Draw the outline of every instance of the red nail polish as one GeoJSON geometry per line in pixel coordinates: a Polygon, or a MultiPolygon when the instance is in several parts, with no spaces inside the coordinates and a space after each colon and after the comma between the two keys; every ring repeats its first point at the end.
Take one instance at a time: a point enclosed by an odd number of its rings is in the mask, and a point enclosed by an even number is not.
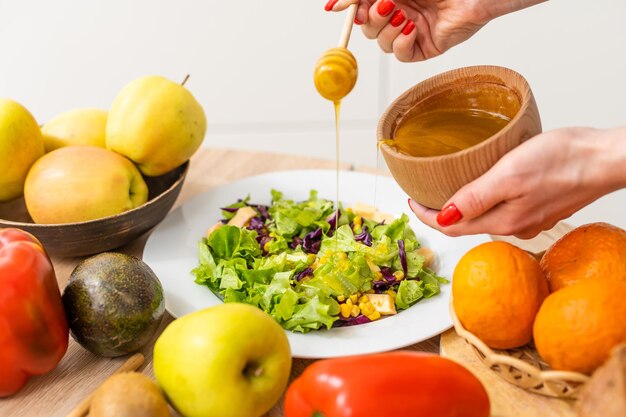
{"type": "Polygon", "coordinates": [[[452,203],[442,209],[437,216],[437,221],[440,226],[449,226],[457,222],[462,219],[462,214],[455,205],[452,203]]]}
{"type": "Polygon", "coordinates": [[[390,19],[390,22],[393,27],[397,27],[401,25],[406,19],[406,18],[403,11],[399,9],[394,12],[394,13],[390,19]]]}
{"type": "Polygon", "coordinates": [[[389,0],[384,0],[379,3],[379,4],[377,8],[377,12],[381,17],[385,17],[389,15],[395,8],[395,3],[389,0]]]}
{"type": "Polygon", "coordinates": [[[409,35],[415,28],[415,23],[411,20],[409,20],[403,29],[402,32],[403,35],[409,35]]]}
{"type": "Polygon", "coordinates": [[[325,10],[327,11],[331,11],[335,5],[338,1],[339,0],[329,0],[325,6],[325,10]]]}
{"type": "Polygon", "coordinates": [[[354,23],[358,25],[362,25],[364,23],[361,21],[356,17],[355,16],[354,23]]]}

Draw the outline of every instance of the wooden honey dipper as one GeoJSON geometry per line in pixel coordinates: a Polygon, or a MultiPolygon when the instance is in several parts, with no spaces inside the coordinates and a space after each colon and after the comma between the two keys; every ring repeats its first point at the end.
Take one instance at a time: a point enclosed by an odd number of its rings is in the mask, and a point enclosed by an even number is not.
{"type": "Polygon", "coordinates": [[[317,60],[314,76],[314,83],[319,94],[330,101],[337,102],[346,96],[353,88],[356,83],[358,73],[358,69],[356,59],[347,48],[351,33],[358,5],[358,2],[349,6],[341,36],[337,47],[328,50],[317,60]]]}

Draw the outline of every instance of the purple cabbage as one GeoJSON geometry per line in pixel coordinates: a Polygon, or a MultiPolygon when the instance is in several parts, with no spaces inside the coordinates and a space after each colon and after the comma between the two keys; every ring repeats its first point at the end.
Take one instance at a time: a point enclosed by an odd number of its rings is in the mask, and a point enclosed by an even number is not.
{"type": "Polygon", "coordinates": [[[350,317],[346,318],[340,317],[340,320],[334,321],[336,322],[332,325],[335,327],[342,327],[356,325],[363,324],[371,322],[371,320],[366,316],[362,314],[361,314],[356,317],[350,317]]]}
{"type": "Polygon", "coordinates": [[[397,243],[399,251],[399,256],[403,271],[405,276],[407,276],[407,270],[408,272],[407,263],[406,253],[405,249],[404,240],[401,239],[397,241],[397,243]]]}
{"type": "Polygon", "coordinates": [[[393,270],[389,267],[384,267],[384,266],[380,268],[381,275],[382,274],[384,279],[390,284],[395,282],[396,278],[393,274],[393,270]]]}
{"type": "Polygon", "coordinates": [[[265,247],[266,243],[270,242],[272,239],[269,235],[265,234],[261,235],[258,235],[256,239],[260,246],[262,251],[265,253],[265,247]]]}
{"type": "Polygon", "coordinates": [[[271,217],[268,210],[268,206],[264,205],[254,205],[253,207],[258,211],[262,220],[266,220],[271,219],[271,217]]]}
{"type": "Polygon", "coordinates": [[[291,248],[295,250],[297,247],[303,243],[303,239],[298,236],[295,236],[290,244],[291,248]]]}
{"type": "Polygon", "coordinates": [[[224,207],[220,210],[230,213],[234,213],[240,208],[238,207],[224,207]]]}
{"type": "Polygon", "coordinates": [[[372,282],[375,293],[379,294],[383,293],[389,289],[390,287],[390,283],[384,280],[379,280],[381,281],[374,281],[372,282]]]}
{"type": "Polygon", "coordinates": [[[326,220],[330,225],[329,235],[330,237],[330,231],[334,231],[336,227],[337,223],[339,210],[335,210],[326,220]]]}
{"type": "Polygon", "coordinates": [[[354,237],[356,241],[360,242],[365,245],[371,247],[373,239],[371,234],[369,232],[368,234],[368,229],[366,225],[364,225],[362,229],[362,232],[354,237]]]}
{"type": "Polygon", "coordinates": [[[298,282],[299,281],[306,277],[313,276],[313,269],[310,267],[308,267],[302,271],[295,276],[295,278],[298,282]]]}
{"type": "Polygon", "coordinates": [[[321,245],[322,232],[322,228],[318,228],[313,231],[306,234],[303,240],[302,246],[305,252],[310,253],[314,253],[314,254],[318,253],[321,245]]]}
{"type": "Polygon", "coordinates": [[[264,228],[264,221],[257,216],[250,219],[247,229],[257,231],[259,234],[264,228]]]}

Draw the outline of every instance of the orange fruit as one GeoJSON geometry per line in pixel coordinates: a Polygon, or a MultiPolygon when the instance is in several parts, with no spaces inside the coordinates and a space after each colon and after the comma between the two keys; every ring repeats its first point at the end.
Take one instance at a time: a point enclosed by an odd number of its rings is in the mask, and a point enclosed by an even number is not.
{"type": "Polygon", "coordinates": [[[453,303],[456,314],[463,326],[492,348],[503,349],[515,348],[528,343],[532,337],[532,327],[535,316],[542,302],[548,294],[547,282],[537,260],[525,251],[511,244],[504,242],[487,242],[472,249],[463,256],[455,268],[452,281],[453,303]]]}
{"type": "Polygon", "coordinates": [[[591,277],[602,278],[616,278],[626,280],[626,231],[606,223],[593,223],[578,227],[561,238],[548,249],[542,258],[540,263],[548,281],[551,293],[567,286],[591,277]]]}
{"type": "Polygon", "coordinates": [[[626,341],[626,282],[619,280],[583,280],[551,294],[546,298],[537,315],[534,325],[534,333],[535,345],[539,354],[553,369],[577,371],[583,373],[590,373],[607,359],[612,348],[618,344],[626,341]]]}

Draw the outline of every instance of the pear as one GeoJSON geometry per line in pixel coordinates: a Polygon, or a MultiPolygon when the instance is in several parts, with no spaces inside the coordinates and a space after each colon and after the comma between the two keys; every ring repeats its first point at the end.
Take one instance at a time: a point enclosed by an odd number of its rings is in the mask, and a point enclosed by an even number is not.
{"type": "Polygon", "coordinates": [[[61,147],[75,145],[87,145],[105,148],[105,132],[107,116],[107,111],[99,109],[84,108],[86,109],[76,109],[65,112],[55,117],[46,123],[41,129],[44,137],[45,151],[50,152],[61,147]]]}
{"type": "Polygon", "coordinates": [[[18,103],[12,100],[0,98],[0,203],[20,197],[23,192],[24,181],[32,164],[44,154],[44,143],[39,125],[29,111],[18,103]]]}
{"type": "Polygon", "coordinates": [[[202,107],[188,90],[182,85],[160,76],[146,76],[135,80],[124,87],[114,100],[109,113],[106,129],[106,147],[134,161],[142,173],[148,176],[157,176],[167,173],[187,161],[201,145],[206,131],[206,118],[202,107]]]}

